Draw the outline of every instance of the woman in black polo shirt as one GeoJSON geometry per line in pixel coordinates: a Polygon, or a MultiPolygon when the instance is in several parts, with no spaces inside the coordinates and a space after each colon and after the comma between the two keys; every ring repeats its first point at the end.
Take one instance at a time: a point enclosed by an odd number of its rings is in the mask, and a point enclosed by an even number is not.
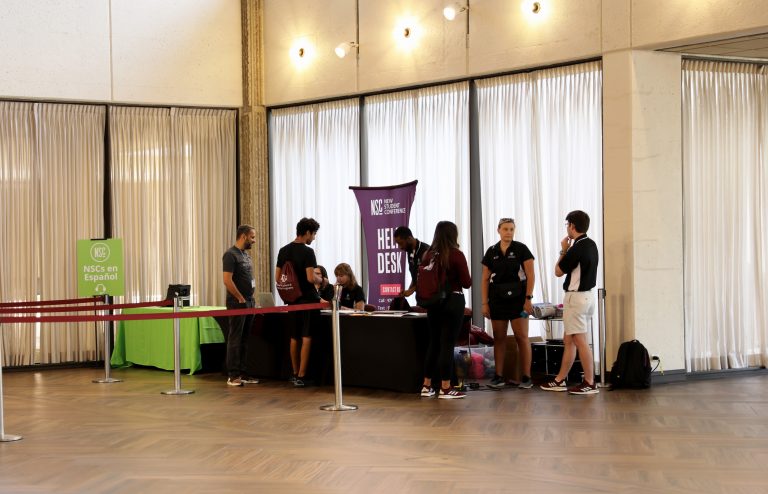
{"type": "Polygon", "coordinates": [[[535,279],[533,263],[534,258],[527,246],[520,242],[514,241],[515,223],[512,218],[503,218],[499,221],[497,230],[501,240],[487,250],[482,260],[483,267],[482,282],[482,312],[485,318],[491,318],[494,340],[494,353],[496,374],[488,386],[495,389],[502,389],[507,383],[502,376],[506,347],[507,327],[511,323],[521,360],[523,377],[519,387],[527,389],[532,387],[531,375],[531,348],[528,336],[528,315],[533,312],[532,302],[535,279]]]}
{"type": "Polygon", "coordinates": [[[322,265],[319,265],[314,268],[315,280],[322,280],[318,283],[315,283],[315,287],[321,299],[327,301],[331,301],[334,296],[334,288],[329,281],[327,271],[322,265]]]}
{"type": "Polygon", "coordinates": [[[345,263],[341,263],[333,270],[336,277],[336,284],[343,286],[340,296],[339,304],[342,307],[358,310],[363,310],[365,305],[366,300],[364,292],[357,282],[353,272],[349,264],[345,263]]]}

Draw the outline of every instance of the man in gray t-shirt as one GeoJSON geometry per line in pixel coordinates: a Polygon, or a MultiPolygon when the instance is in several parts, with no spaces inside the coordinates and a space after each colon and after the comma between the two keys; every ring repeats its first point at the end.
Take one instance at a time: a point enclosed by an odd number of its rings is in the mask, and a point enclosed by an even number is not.
{"type": "MultiPolygon", "coordinates": [[[[225,252],[222,258],[223,270],[223,282],[227,290],[226,305],[228,309],[245,308],[251,308],[255,307],[253,295],[255,288],[255,284],[251,259],[247,252],[255,241],[255,229],[249,225],[240,225],[237,230],[237,238],[235,244],[225,252]]],[[[246,349],[247,337],[245,336],[253,321],[253,314],[234,316],[229,318],[229,329],[225,331],[226,343],[226,365],[228,376],[227,384],[231,386],[241,386],[245,384],[255,384],[259,381],[246,375],[245,368],[247,353],[246,349]]]]}

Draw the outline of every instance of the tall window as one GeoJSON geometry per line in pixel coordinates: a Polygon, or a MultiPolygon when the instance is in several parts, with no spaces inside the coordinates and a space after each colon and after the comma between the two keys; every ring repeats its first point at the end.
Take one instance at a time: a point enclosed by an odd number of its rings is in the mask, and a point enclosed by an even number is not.
{"type": "MultiPolygon", "coordinates": [[[[3,254],[1,261],[0,297],[4,302],[77,297],[76,240],[103,236],[104,146],[105,106],[0,102],[0,171],[2,175],[0,201],[5,215],[0,243],[3,254]]],[[[9,365],[26,365],[99,359],[101,347],[97,342],[99,333],[92,324],[81,323],[37,325],[24,324],[3,326],[4,362],[9,365]]]]}
{"type": "Polygon", "coordinates": [[[270,116],[271,225],[272,266],[275,266],[278,250],[296,237],[295,225],[303,217],[314,217],[321,225],[316,240],[312,245],[319,264],[325,266],[333,283],[333,269],[338,263],[345,262],[351,265],[354,273],[361,273],[362,263],[360,231],[360,217],[354,195],[348,187],[360,185],[359,144],[359,99],[272,110],[270,116]]]}
{"type": "MultiPolygon", "coordinates": [[[[594,62],[477,81],[479,147],[483,227],[483,242],[485,249],[498,242],[497,223],[500,217],[513,217],[516,221],[515,239],[527,245],[535,257],[536,282],[535,299],[559,303],[562,299],[562,280],[551,276],[560,248],[560,241],[565,235],[564,218],[569,211],[580,209],[590,214],[591,224],[588,234],[602,248],[602,141],[601,68],[599,62],[594,62]]],[[[598,274],[598,286],[602,286],[602,268],[598,274]]],[[[592,328],[598,329],[595,315],[592,328]]]]}
{"type": "MultiPolygon", "coordinates": [[[[435,225],[442,220],[450,220],[457,224],[459,231],[459,242],[465,255],[470,259],[469,129],[469,99],[468,82],[374,96],[365,99],[365,133],[367,142],[368,186],[386,186],[418,180],[409,226],[416,237],[431,243],[435,225]]],[[[405,286],[410,284],[408,273],[405,286]]]]}
{"type": "Polygon", "coordinates": [[[768,214],[768,72],[764,66],[702,61],[683,61],[683,130],[685,321],[687,368],[690,372],[766,365],[768,360],[768,214]]]}
{"type": "Polygon", "coordinates": [[[164,298],[168,284],[183,283],[191,285],[192,303],[199,305],[224,305],[224,289],[221,283],[221,255],[235,241],[235,122],[236,112],[231,110],[145,108],[118,107],[110,109],[112,211],[113,215],[113,237],[123,239],[125,263],[126,299],[133,302],[164,298]]]}

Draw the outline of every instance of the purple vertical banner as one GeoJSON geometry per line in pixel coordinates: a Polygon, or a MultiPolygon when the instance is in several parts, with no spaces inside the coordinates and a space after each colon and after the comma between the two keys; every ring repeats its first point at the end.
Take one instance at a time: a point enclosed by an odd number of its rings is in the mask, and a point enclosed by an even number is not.
{"type": "Polygon", "coordinates": [[[391,302],[404,288],[407,259],[404,252],[398,248],[394,240],[394,230],[401,225],[407,227],[418,181],[414,181],[405,184],[381,187],[348,187],[355,192],[361,215],[368,259],[368,291],[367,302],[380,310],[389,309],[391,302]]]}

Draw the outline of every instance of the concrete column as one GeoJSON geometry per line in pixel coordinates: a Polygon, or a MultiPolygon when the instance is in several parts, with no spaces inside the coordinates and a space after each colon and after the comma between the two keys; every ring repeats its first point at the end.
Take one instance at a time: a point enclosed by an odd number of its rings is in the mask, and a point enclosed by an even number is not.
{"type": "Polygon", "coordinates": [[[254,273],[258,291],[271,291],[271,280],[272,272],[270,248],[269,170],[268,153],[267,118],[264,96],[262,23],[263,15],[263,0],[241,0],[243,48],[243,97],[244,105],[240,111],[240,130],[239,134],[240,148],[240,222],[253,225],[256,229],[257,239],[252,251],[254,262],[254,273]]]}
{"type": "Polygon", "coordinates": [[[635,338],[641,340],[652,354],[659,355],[668,370],[685,369],[683,306],[682,144],[681,137],[681,63],[679,54],[623,50],[605,54],[603,60],[604,79],[603,94],[604,129],[604,251],[607,321],[607,357],[611,365],[621,342],[635,338]]]}

